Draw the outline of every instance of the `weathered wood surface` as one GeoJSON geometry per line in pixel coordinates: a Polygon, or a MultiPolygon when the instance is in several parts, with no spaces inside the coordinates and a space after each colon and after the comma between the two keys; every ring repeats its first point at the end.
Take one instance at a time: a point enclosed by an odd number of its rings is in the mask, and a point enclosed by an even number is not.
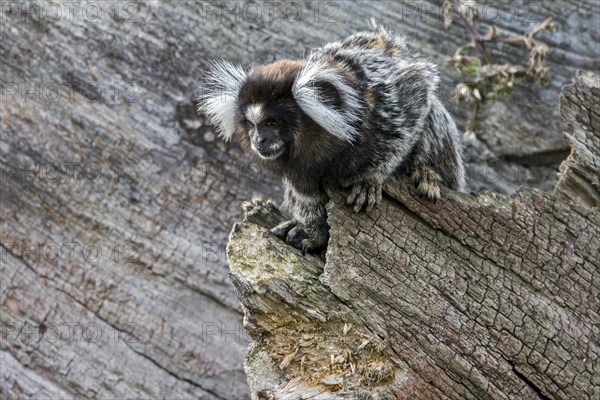
{"type": "Polygon", "coordinates": [[[559,196],[591,206],[600,206],[600,200],[600,154],[591,150],[600,148],[600,86],[597,75],[589,74],[581,74],[580,78],[582,82],[578,85],[573,84],[566,87],[561,98],[561,111],[564,121],[569,124],[569,132],[564,132],[564,136],[571,149],[571,154],[561,165],[558,184],[554,192],[559,196]]]}
{"type": "MultiPolygon", "coordinates": [[[[225,6],[193,1],[78,2],[17,1],[1,3],[0,78],[2,85],[0,154],[2,165],[0,202],[1,214],[0,321],[2,325],[0,372],[0,396],[11,398],[159,398],[245,399],[249,394],[241,364],[248,339],[239,330],[242,314],[228,278],[224,248],[231,225],[240,215],[239,203],[255,194],[279,198],[280,185],[249,165],[236,143],[220,144],[213,131],[193,109],[204,66],[209,59],[223,57],[249,66],[285,57],[301,57],[306,50],[364,28],[370,16],[411,37],[424,53],[439,63],[467,40],[458,24],[446,32],[435,2],[331,2],[305,0],[294,6],[272,6],[232,2],[225,6]],[[63,336],[56,341],[57,328],[63,336]]],[[[598,13],[596,2],[562,1],[514,6],[512,2],[490,4],[488,16],[503,28],[519,34],[550,15],[558,21],[561,31],[541,39],[553,49],[549,62],[553,77],[549,87],[538,92],[542,101],[515,100],[496,105],[483,115],[480,143],[470,150],[473,189],[485,187],[510,192],[521,185],[552,187],[554,170],[565,151],[556,104],[560,86],[573,78],[576,69],[597,67],[598,13]]],[[[505,45],[497,56],[515,60],[523,55],[515,49],[505,45]]],[[[457,77],[442,67],[445,92],[457,77]]],[[[465,115],[453,105],[460,125],[465,115]]]]}
{"type": "MultiPolygon", "coordinates": [[[[260,217],[274,207],[265,204],[249,204],[246,221],[233,227],[227,249],[231,275],[245,313],[245,324],[253,340],[246,357],[246,370],[255,398],[302,399],[591,399],[600,397],[600,208],[589,204],[589,196],[576,194],[570,198],[526,188],[510,197],[489,193],[476,196],[446,192],[435,205],[419,198],[410,184],[392,181],[386,189],[389,196],[372,214],[354,214],[338,194],[327,206],[331,236],[324,261],[316,256],[302,257],[299,251],[284,244],[266,229],[274,224],[260,217]]],[[[564,91],[563,111],[577,133],[586,132],[586,152],[574,147],[562,180],[594,178],[582,186],[593,187],[597,194],[600,164],[588,162],[600,156],[599,129],[589,129],[598,123],[597,96],[587,96],[600,90],[600,76],[585,72],[564,91]],[[576,109],[580,118],[570,118],[576,109]]],[[[558,194],[574,187],[558,188],[558,194]]]]}

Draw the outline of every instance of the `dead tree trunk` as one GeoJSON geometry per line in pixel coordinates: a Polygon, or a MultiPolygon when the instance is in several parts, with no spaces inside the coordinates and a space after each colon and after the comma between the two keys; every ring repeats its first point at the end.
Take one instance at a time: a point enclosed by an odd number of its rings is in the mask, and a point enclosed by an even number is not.
{"type": "MultiPolygon", "coordinates": [[[[36,398],[156,398],[245,400],[249,393],[242,365],[248,340],[241,327],[242,312],[227,275],[225,247],[232,222],[240,218],[239,203],[255,194],[280,198],[282,185],[257,171],[235,141],[226,144],[194,109],[206,62],[222,58],[247,66],[304,56],[307,51],[365,28],[372,17],[408,39],[439,66],[443,78],[440,93],[447,100],[460,77],[443,62],[470,39],[458,22],[446,30],[440,1],[206,1],[138,0],[89,1],[17,0],[0,3],[0,399],[36,398]]],[[[521,35],[551,15],[561,29],[554,35],[544,33],[538,39],[551,48],[547,63],[553,74],[548,87],[537,89],[519,85],[514,95],[483,110],[478,127],[480,141],[470,154],[471,188],[510,192],[523,185],[554,187],[555,169],[568,151],[561,137],[557,104],[561,87],[572,79],[577,69],[594,69],[600,66],[597,53],[599,9],[596,1],[559,0],[544,2],[481,1],[482,33],[493,23],[507,35],[521,35]]],[[[506,44],[492,50],[496,60],[520,64],[528,59],[519,47],[506,44]]],[[[460,127],[468,115],[462,105],[447,104],[460,127]]]]}
{"type": "Polygon", "coordinates": [[[245,367],[254,398],[293,399],[446,399],[588,399],[600,397],[600,372],[597,367],[600,354],[600,214],[599,210],[600,142],[599,77],[590,73],[582,73],[562,92],[561,105],[562,116],[574,131],[565,135],[573,152],[562,166],[560,179],[554,194],[525,189],[510,197],[488,193],[477,196],[447,192],[436,205],[419,199],[410,185],[399,181],[388,184],[386,201],[370,215],[352,213],[335,195],[328,208],[331,237],[324,260],[315,256],[302,257],[299,251],[284,244],[266,229],[281,218],[274,206],[257,201],[248,204],[245,222],[234,225],[228,246],[229,272],[245,312],[245,326],[253,340],[247,352],[245,367]]]}

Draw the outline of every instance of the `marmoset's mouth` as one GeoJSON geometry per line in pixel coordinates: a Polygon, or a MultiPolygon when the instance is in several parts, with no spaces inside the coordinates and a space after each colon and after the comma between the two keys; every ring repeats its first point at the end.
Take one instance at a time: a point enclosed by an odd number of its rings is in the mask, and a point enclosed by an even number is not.
{"type": "Polygon", "coordinates": [[[257,146],[253,143],[251,143],[252,150],[263,160],[272,160],[276,159],[282,155],[285,151],[285,147],[283,143],[273,144],[265,146],[257,146]]]}

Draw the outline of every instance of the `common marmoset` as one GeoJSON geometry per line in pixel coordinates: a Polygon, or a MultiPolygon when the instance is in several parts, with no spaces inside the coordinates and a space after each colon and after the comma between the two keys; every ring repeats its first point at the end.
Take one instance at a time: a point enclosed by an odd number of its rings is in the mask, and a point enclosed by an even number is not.
{"type": "Polygon", "coordinates": [[[465,180],[460,139],[455,123],[436,95],[438,76],[436,66],[409,49],[403,38],[392,34],[373,22],[370,30],[354,34],[343,41],[331,43],[312,51],[306,60],[284,60],[246,70],[225,61],[213,63],[206,76],[204,92],[200,99],[199,110],[207,115],[226,141],[235,134],[250,157],[282,177],[285,188],[285,202],[295,218],[274,228],[273,233],[305,252],[323,247],[329,238],[325,206],[328,200],[326,189],[352,187],[346,202],[358,212],[364,208],[368,213],[382,199],[382,183],[394,173],[410,175],[420,195],[434,201],[440,197],[439,184],[458,191],[464,190],[465,180]]]}

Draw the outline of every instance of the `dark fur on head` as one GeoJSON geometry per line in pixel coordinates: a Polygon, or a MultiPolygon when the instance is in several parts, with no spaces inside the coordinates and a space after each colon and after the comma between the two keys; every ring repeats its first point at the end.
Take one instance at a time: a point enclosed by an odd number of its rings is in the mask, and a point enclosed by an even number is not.
{"type": "MultiPolygon", "coordinates": [[[[303,62],[285,60],[258,67],[250,72],[240,88],[237,105],[238,109],[235,133],[247,153],[257,162],[266,164],[273,172],[296,181],[305,176],[315,176],[332,161],[330,156],[345,145],[341,140],[330,134],[307,115],[298,103],[291,91],[298,75],[304,66],[303,62]],[[261,120],[266,121],[272,119],[278,119],[277,136],[285,145],[285,151],[275,159],[267,160],[251,146],[253,127],[246,122],[249,107],[261,104],[261,120]]],[[[331,104],[340,105],[339,97],[333,88],[329,88],[329,93],[325,92],[327,86],[323,84],[323,94],[328,94],[327,101],[331,104]]]]}
{"type": "Polygon", "coordinates": [[[318,248],[326,243],[327,237],[325,188],[353,187],[348,202],[358,211],[364,208],[369,211],[381,200],[381,185],[393,173],[398,171],[412,176],[419,193],[435,201],[440,197],[439,183],[456,190],[464,190],[464,173],[460,141],[455,124],[435,94],[438,79],[436,67],[409,49],[402,38],[393,35],[375,24],[372,30],[353,35],[342,42],[335,42],[312,52],[307,60],[299,61],[285,60],[255,68],[247,72],[226,62],[215,63],[210,68],[205,95],[201,99],[200,109],[216,124],[222,136],[228,141],[235,133],[248,155],[282,177],[286,188],[285,199],[295,219],[275,229],[277,234],[304,251],[318,248]]]}

